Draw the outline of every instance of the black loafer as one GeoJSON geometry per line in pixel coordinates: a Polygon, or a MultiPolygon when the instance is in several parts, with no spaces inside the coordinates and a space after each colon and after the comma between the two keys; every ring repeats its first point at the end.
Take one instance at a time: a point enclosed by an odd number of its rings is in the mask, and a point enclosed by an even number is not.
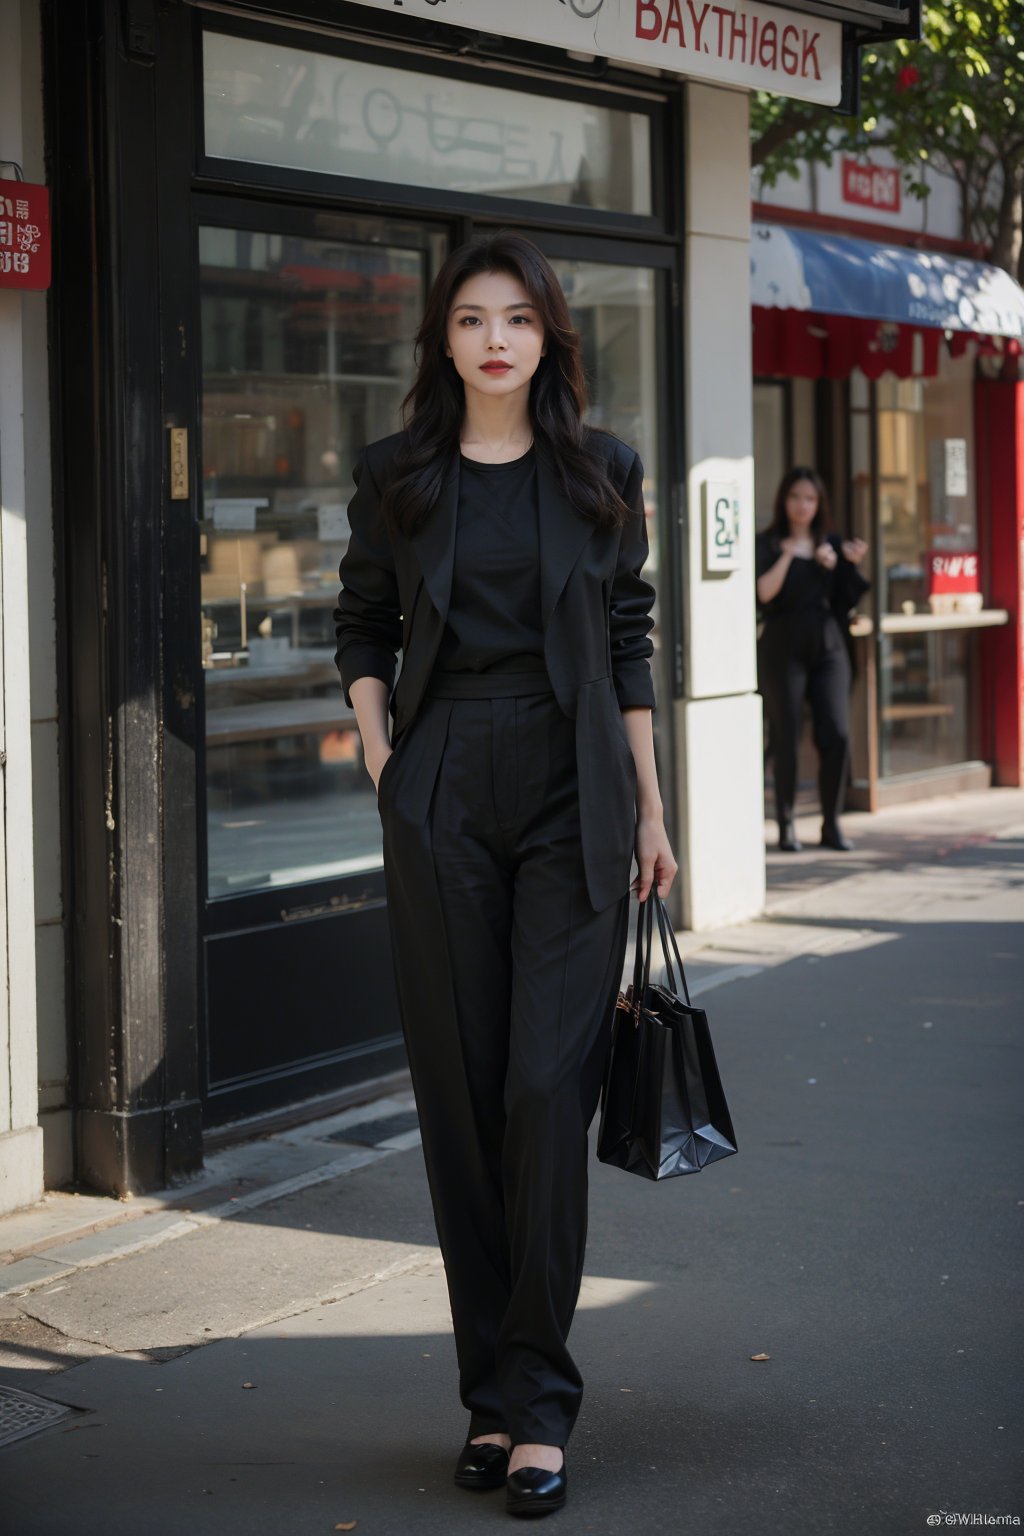
{"type": "Polygon", "coordinates": [[[506,1481],[506,1508],[509,1513],[521,1516],[542,1515],[562,1507],[567,1500],[567,1474],[564,1464],[556,1473],[543,1468],[525,1467],[509,1474],[506,1481]]]}
{"type": "Polygon", "coordinates": [[[468,1439],[460,1453],[454,1473],[454,1480],[459,1486],[472,1489],[491,1489],[501,1486],[506,1480],[510,1452],[499,1444],[493,1442],[473,1443],[468,1439]]]}

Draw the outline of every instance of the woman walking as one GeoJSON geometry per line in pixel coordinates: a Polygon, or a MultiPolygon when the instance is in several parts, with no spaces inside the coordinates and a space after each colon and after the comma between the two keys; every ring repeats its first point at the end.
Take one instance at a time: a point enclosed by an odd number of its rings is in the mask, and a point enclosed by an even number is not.
{"type": "Polygon", "coordinates": [[[839,825],[848,770],[851,667],[847,645],[848,613],[871,584],[856,569],[868,549],[863,539],[843,540],[829,530],[830,515],[825,484],[813,468],[798,466],[786,473],[777,491],[772,523],[756,537],[756,589],[765,624],[758,646],[758,679],[768,715],[780,850],[801,851],[793,823],[799,742],[805,696],[811,704],[815,745],[819,754],[819,789],[822,813],[821,844],[842,851],[853,847],[839,825]]]}
{"type": "Polygon", "coordinates": [[[453,1475],[465,1489],[505,1486],[509,1512],[540,1515],[566,1502],[564,1450],[580,1408],[583,1382],[566,1342],[578,1298],[587,1230],[587,1131],[597,1107],[625,954],[629,892],[668,894],[677,869],[665,830],[653,747],[652,586],[640,575],[648,553],[639,457],[613,435],[584,426],[585,386],[578,339],[553,268],[529,239],[503,231],[452,252],[435,279],[416,340],[418,373],[403,407],[405,429],[366,447],[357,465],[336,622],[339,671],[377,791],[394,970],[436,1227],[445,1267],[468,1432],[453,1475]]]}

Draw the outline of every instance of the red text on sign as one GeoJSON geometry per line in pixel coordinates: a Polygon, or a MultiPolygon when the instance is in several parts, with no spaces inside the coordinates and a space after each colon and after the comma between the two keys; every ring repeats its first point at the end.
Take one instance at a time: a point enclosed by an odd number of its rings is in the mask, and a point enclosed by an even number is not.
{"type": "Polygon", "coordinates": [[[847,202],[891,212],[899,212],[901,205],[901,188],[899,171],[894,168],[884,168],[861,163],[845,157],[842,163],[842,199],[847,202]]]}
{"type": "Polygon", "coordinates": [[[660,43],[667,47],[683,49],[752,67],[785,73],[796,78],[822,80],[818,52],[821,33],[804,26],[782,24],[749,11],[740,4],[722,5],[706,0],[636,0],[635,35],[638,39],[660,43]]]}

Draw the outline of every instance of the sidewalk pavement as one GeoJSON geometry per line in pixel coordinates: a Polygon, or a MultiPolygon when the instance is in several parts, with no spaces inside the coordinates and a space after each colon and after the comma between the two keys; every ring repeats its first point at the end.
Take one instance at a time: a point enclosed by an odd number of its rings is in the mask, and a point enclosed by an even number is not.
{"type": "MultiPolygon", "coordinates": [[[[697,1177],[652,1184],[592,1161],[588,1263],[571,1342],[587,1388],[569,1453],[570,1503],[556,1518],[563,1532],[843,1533],[921,1531],[929,1514],[1024,1516],[1019,1352],[1021,1183],[1020,1046],[1024,1013],[1024,793],[993,791],[843,819],[857,847],[847,855],[812,849],[816,818],[798,823],[805,854],[768,853],[770,898],[764,919],[680,938],[692,990],[705,997],[740,1153],[697,1177]]],[[[455,1532],[505,1517],[501,1494],[473,1498],[451,1484],[451,1466],[464,1433],[443,1268],[436,1246],[411,1093],[403,1092],[213,1156],[195,1184],[130,1203],[57,1194],[0,1225],[0,1438],[0,1490],[2,1536],[185,1536],[329,1532],[455,1532]]]]}

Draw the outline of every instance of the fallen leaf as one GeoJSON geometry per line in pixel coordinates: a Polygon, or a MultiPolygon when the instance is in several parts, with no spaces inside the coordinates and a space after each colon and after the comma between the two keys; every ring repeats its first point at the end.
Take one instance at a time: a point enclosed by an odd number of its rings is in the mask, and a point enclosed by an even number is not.
{"type": "Polygon", "coordinates": [[[762,1352],[751,1356],[750,1359],[754,1361],[768,1360],[772,1357],[767,1353],[762,1352]]]}
{"type": "Polygon", "coordinates": [[[255,1384],[250,1381],[242,1383],[244,1389],[255,1389],[255,1384]]]}
{"type": "Polygon", "coordinates": [[[336,1523],[334,1530],[345,1531],[355,1529],[357,1523],[356,1519],[351,1521],[336,1523]]]}
{"type": "Polygon", "coordinates": [[[633,1389],[628,1388],[624,1387],[620,1387],[620,1392],[631,1393],[633,1389]]]}

